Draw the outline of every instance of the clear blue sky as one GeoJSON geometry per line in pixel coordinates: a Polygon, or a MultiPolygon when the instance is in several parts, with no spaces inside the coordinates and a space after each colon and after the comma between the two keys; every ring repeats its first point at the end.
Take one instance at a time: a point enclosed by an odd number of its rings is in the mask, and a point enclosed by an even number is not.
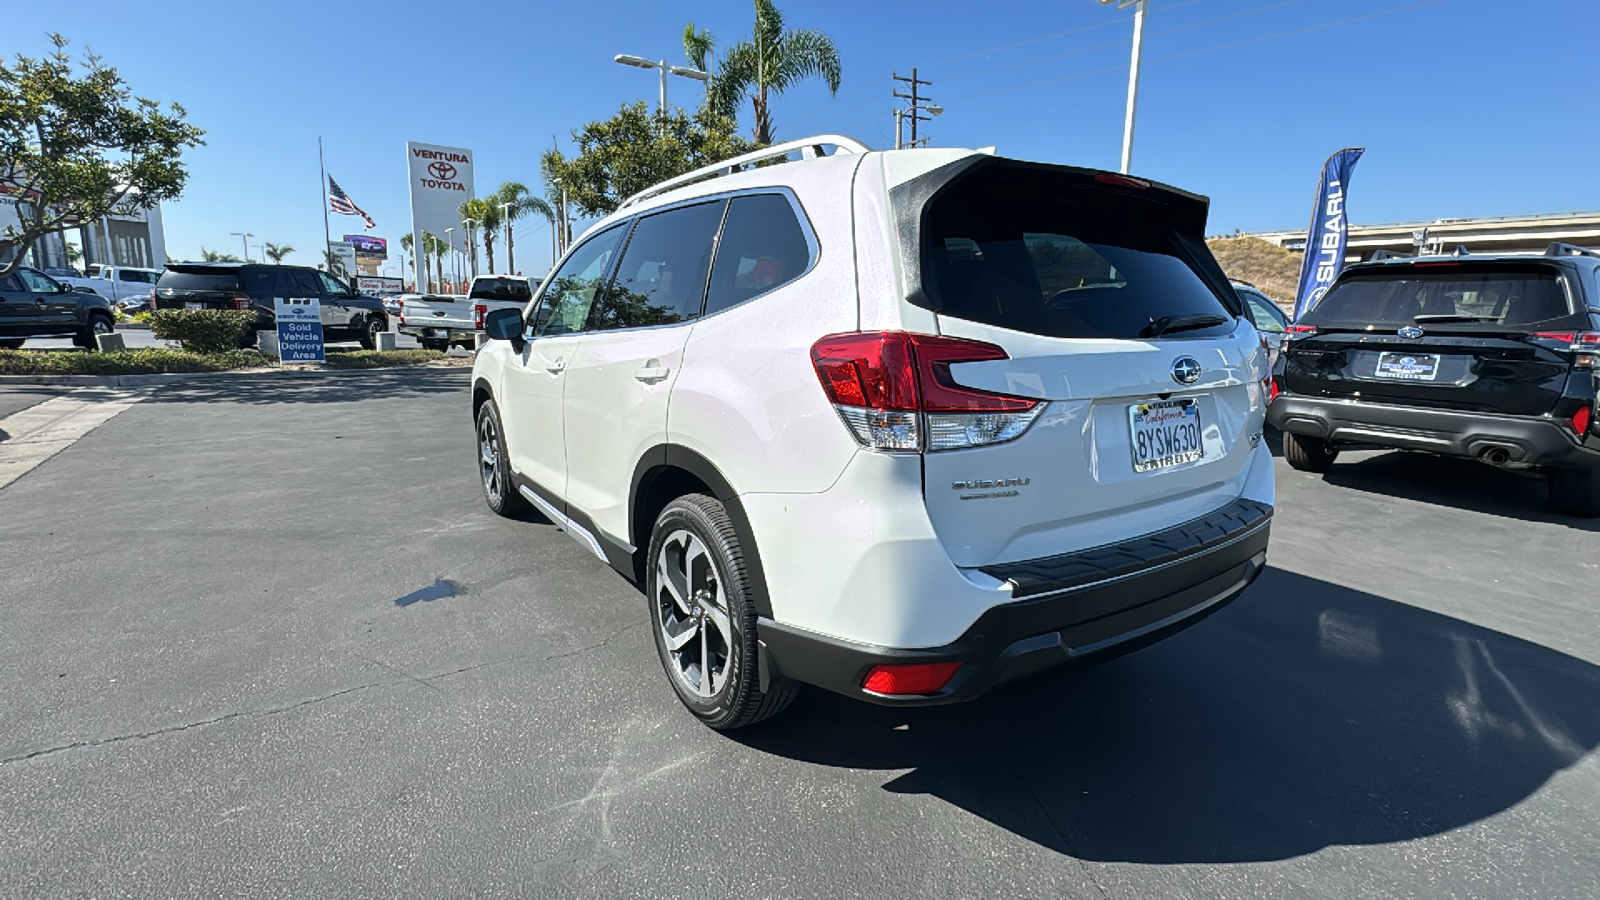
{"type": "MultiPolygon", "coordinates": [[[[611,62],[616,52],[682,60],[681,32],[690,18],[728,44],[750,28],[754,12],[748,0],[672,4],[619,0],[576,2],[164,2],[142,6],[92,0],[74,3],[23,2],[8,10],[0,52],[42,54],[52,29],[106,57],[142,96],[183,102],[209,142],[189,157],[192,176],[184,198],[165,209],[169,254],[193,259],[203,246],[238,253],[237,230],[300,248],[290,261],[315,262],[322,239],[316,136],[325,136],[329,172],[379,223],[373,234],[395,241],[409,229],[403,144],[413,139],[474,149],[480,190],[511,178],[537,184],[537,155],[585,121],[607,117],[625,100],[655,98],[655,74],[611,62]]],[[[1369,148],[1355,174],[1349,208],[1356,223],[1600,208],[1594,168],[1600,129],[1589,103],[1600,4],[1590,0],[1151,0],[1133,171],[1213,197],[1210,232],[1304,227],[1319,167],[1328,154],[1346,145],[1369,148]]],[[[813,82],[777,99],[774,118],[779,139],[837,130],[879,147],[893,143],[889,74],[918,66],[947,112],[928,128],[936,145],[998,146],[1003,155],[1112,169],[1118,165],[1132,15],[1085,0],[886,1],[788,0],[779,3],[791,26],[826,31],[840,47],[845,79],[837,99],[813,82]]],[[[549,230],[530,222],[520,229],[519,269],[540,273],[548,263],[549,230]]],[[[674,77],[672,100],[692,106],[700,85],[674,77]]],[[[334,236],[360,230],[358,218],[333,217],[334,236]]]]}

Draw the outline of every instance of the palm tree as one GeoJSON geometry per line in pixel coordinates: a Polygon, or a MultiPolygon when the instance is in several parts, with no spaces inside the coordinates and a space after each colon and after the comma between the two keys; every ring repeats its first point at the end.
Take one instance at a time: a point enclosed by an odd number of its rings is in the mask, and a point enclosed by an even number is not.
{"type": "Polygon", "coordinates": [[[267,242],[264,249],[265,255],[275,264],[281,264],[284,258],[296,250],[291,245],[283,244],[283,245],[267,242]]]}
{"type": "Polygon", "coordinates": [[[508,273],[515,274],[513,222],[530,214],[542,215],[554,225],[555,213],[549,203],[533,194],[525,184],[518,182],[504,182],[485,200],[498,210],[504,227],[508,273]]]}
{"type": "Polygon", "coordinates": [[[202,245],[201,250],[202,260],[206,262],[243,262],[240,258],[234,255],[218,251],[209,250],[202,245]]]}
{"type": "MultiPolygon", "coordinates": [[[[495,270],[493,249],[494,231],[500,226],[501,209],[484,199],[474,198],[463,202],[459,208],[459,216],[464,223],[470,220],[479,232],[486,252],[487,272],[491,273],[495,270]]],[[[474,244],[470,250],[475,259],[477,249],[474,244]]]]}
{"type": "MultiPolygon", "coordinates": [[[[420,271],[426,272],[428,256],[432,257],[435,263],[437,272],[436,284],[443,284],[443,256],[450,246],[442,239],[424,229],[422,258],[420,264],[420,271]]],[[[400,243],[401,247],[409,253],[413,253],[413,268],[417,268],[417,262],[416,255],[413,251],[413,239],[410,233],[401,236],[400,243]]]]}
{"type": "MultiPolygon", "coordinates": [[[[707,104],[714,110],[731,118],[735,116],[740,99],[747,94],[752,102],[755,142],[769,146],[775,138],[768,96],[777,95],[805,78],[820,76],[834,95],[842,82],[838,51],[830,38],[818,31],[785,29],[783,17],[771,0],[754,0],[756,19],[753,34],[728,48],[707,88],[707,104]]],[[[712,35],[705,31],[696,31],[691,22],[684,34],[684,52],[692,63],[702,66],[708,61],[714,45],[712,35]]]]}

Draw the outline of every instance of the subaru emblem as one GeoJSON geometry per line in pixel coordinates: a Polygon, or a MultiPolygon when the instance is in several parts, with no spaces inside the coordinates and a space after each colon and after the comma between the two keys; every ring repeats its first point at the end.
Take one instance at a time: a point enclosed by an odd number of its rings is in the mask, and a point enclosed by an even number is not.
{"type": "Polygon", "coordinates": [[[1424,333],[1423,329],[1414,325],[1400,328],[1397,333],[1399,337],[1411,340],[1417,339],[1422,337],[1424,333]]]}
{"type": "Polygon", "coordinates": [[[1198,361],[1191,357],[1185,356],[1175,360],[1172,367],[1171,376],[1178,384],[1193,384],[1199,379],[1202,370],[1198,361]]]}

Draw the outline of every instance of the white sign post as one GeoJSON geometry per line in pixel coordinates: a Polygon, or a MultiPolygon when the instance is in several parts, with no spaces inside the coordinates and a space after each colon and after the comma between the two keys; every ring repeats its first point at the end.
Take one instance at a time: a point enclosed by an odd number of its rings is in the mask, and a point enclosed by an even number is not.
{"type": "MultiPolygon", "coordinates": [[[[441,241],[449,240],[451,250],[463,249],[465,245],[465,230],[459,216],[459,208],[462,202],[474,197],[473,166],[471,150],[412,142],[406,144],[412,219],[413,251],[420,257],[425,244],[422,232],[426,231],[441,241]]],[[[423,284],[431,284],[430,271],[420,264],[417,268],[419,288],[426,292],[431,288],[423,288],[423,284]]]]}
{"type": "Polygon", "coordinates": [[[319,298],[274,298],[274,306],[280,361],[284,363],[299,362],[325,363],[325,351],[319,298]]]}

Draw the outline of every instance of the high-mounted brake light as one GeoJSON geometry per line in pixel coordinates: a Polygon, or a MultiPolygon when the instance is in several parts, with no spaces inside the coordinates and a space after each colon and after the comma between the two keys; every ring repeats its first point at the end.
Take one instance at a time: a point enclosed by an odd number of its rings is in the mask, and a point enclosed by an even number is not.
{"type": "Polygon", "coordinates": [[[1101,183],[1141,190],[1151,188],[1151,182],[1129,176],[1113,173],[1102,173],[1095,174],[1094,180],[1101,183]]]}
{"type": "Polygon", "coordinates": [[[956,383],[949,370],[953,364],[1009,359],[999,346],[976,341],[903,332],[858,332],[826,336],[812,346],[812,358],[822,387],[859,443],[872,449],[899,451],[938,451],[1001,443],[1022,436],[1044,409],[1042,402],[972,388],[956,383]]]}
{"type": "Polygon", "coordinates": [[[945,687],[960,667],[960,662],[940,662],[873,666],[861,684],[864,690],[882,695],[925,695],[937,693],[945,687]]]}

